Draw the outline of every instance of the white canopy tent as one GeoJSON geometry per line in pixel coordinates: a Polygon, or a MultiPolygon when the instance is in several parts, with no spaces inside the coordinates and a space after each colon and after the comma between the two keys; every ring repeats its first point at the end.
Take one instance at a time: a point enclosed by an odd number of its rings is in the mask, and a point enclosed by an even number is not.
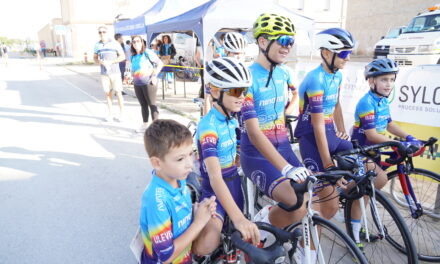
{"type": "Polygon", "coordinates": [[[258,16],[263,13],[276,13],[290,18],[295,26],[298,33],[308,36],[308,45],[311,46],[313,37],[314,23],[313,19],[298,14],[270,0],[213,0],[204,4],[178,16],[162,21],[147,26],[147,33],[149,41],[155,36],[163,32],[180,32],[193,30],[201,41],[204,53],[205,54],[208,47],[208,42],[214,37],[215,33],[222,29],[231,29],[248,30],[252,28],[253,24],[258,16]]]}

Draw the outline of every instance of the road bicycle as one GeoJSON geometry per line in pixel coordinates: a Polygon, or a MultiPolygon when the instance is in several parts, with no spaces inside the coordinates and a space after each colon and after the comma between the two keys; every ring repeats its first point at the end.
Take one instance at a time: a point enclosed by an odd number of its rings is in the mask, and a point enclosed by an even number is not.
{"type": "MultiPolygon", "coordinates": [[[[437,151],[439,145],[433,145],[437,142],[437,138],[432,137],[426,141],[422,141],[424,146],[419,150],[409,154],[403,153],[399,161],[392,164],[385,162],[381,162],[381,165],[387,166],[397,164],[397,169],[388,173],[390,197],[398,204],[400,211],[408,226],[415,242],[420,260],[434,262],[440,262],[440,175],[434,172],[424,169],[415,167],[413,161],[413,157],[424,154],[426,149],[429,148],[428,155],[434,157],[434,150],[437,151]]],[[[389,156],[394,154],[394,152],[381,152],[377,154],[389,156]]]]}
{"type": "MultiPolygon", "coordinates": [[[[350,184],[350,191],[340,193],[340,199],[344,212],[345,223],[346,229],[350,237],[354,239],[353,227],[351,222],[352,216],[352,211],[355,201],[359,200],[359,204],[362,212],[362,216],[361,221],[363,230],[360,233],[360,237],[363,243],[363,250],[365,255],[370,263],[418,263],[417,249],[411,234],[400,212],[386,195],[374,187],[374,181],[377,175],[374,170],[364,171],[364,164],[367,162],[372,162],[372,154],[384,148],[391,147],[396,148],[399,153],[406,153],[404,148],[398,141],[392,141],[369,146],[358,146],[357,141],[353,141],[354,149],[343,151],[336,154],[333,157],[337,164],[339,169],[352,171],[356,176],[350,184]],[[368,198],[368,208],[364,197],[368,198]]],[[[392,163],[399,162],[390,158],[386,161],[392,163]]]]}
{"type": "MultiPolygon", "coordinates": [[[[312,263],[368,263],[365,257],[350,237],[335,224],[319,216],[319,212],[313,210],[312,205],[314,203],[307,202],[307,213],[300,222],[295,223],[285,228],[289,233],[299,232],[295,230],[301,230],[304,251],[306,260],[305,264],[312,263]],[[312,250],[316,250],[316,262],[312,260],[312,250]]],[[[304,183],[298,184],[291,180],[290,182],[297,196],[297,204],[290,207],[282,203],[277,203],[278,206],[287,211],[293,211],[299,208],[303,203],[304,193],[308,193],[308,197],[313,197],[313,189],[323,181],[329,181],[334,183],[342,177],[353,177],[352,173],[345,171],[334,171],[315,175],[308,177],[304,183]]],[[[250,184],[250,180],[246,179],[247,184],[244,185],[245,192],[248,199],[246,199],[247,210],[253,212],[261,210],[263,206],[270,204],[275,205],[276,203],[250,184]]],[[[287,259],[286,263],[295,263],[294,255],[298,248],[298,244],[285,245],[287,252],[287,259]]]]}

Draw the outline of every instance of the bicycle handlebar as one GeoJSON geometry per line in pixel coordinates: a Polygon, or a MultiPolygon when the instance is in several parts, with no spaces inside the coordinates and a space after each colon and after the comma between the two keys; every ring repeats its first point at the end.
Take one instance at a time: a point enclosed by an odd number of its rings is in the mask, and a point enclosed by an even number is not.
{"type": "Polygon", "coordinates": [[[243,240],[241,233],[237,230],[233,232],[231,236],[231,240],[232,244],[242,251],[247,254],[251,261],[251,263],[260,264],[264,264],[283,263],[285,258],[286,254],[283,244],[289,241],[294,241],[296,246],[296,242],[301,235],[301,230],[297,229],[291,233],[284,230],[262,222],[256,222],[258,229],[267,231],[275,236],[275,240],[273,244],[265,248],[260,248],[256,247],[249,243],[243,240]]]}
{"type": "Polygon", "coordinates": [[[281,202],[278,203],[278,206],[284,210],[290,212],[296,210],[302,206],[304,199],[304,193],[308,191],[309,182],[315,183],[318,180],[324,181],[328,181],[333,184],[343,177],[351,178],[354,179],[355,177],[352,172],[340,170],[335,171],[331,171],[317,174],[310,176],[306,178],[305,182],[301,183],[297,183],[291,180],[291,184],[295,192],[297,198],[297,202],[294,206],[289,206],[281,202]]]}
{"type": "Polygon", "coordinates": [[[396,141],[387,141],[389,142],[385,142],[368,146],[355,146],[355,148],[350,150],[339,152],[332,157],[337,160],[343,159],[343,156],[345,156],[357,154],[361,154],[367,156],[371,156],[370,150],[371,151],[376,151],[382,148],[389,147],[393,147],[397,148],[397,151],[399,155],[398,159],[394,159],[388,158],[384,161],[390,164],[397,164],[402,162],[406,157],[409,154],[405,148],[400,142],[396,141]]]}

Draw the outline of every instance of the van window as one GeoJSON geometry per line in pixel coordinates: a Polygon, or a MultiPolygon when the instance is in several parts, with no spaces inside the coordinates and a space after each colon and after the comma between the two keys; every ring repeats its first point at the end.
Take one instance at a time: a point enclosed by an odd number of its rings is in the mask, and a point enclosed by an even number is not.
{"type": "Polygon", "coordinates": [[[435,14],[433,15],[432,15],[416,17],[412,20],[408,26],[405,31],[405,33],[414,33],[432,31],[440,31],[440,14],[435,14]]]}
{"type": "Polygon", "coordinates": [[[389,39],[390,38],[397,38],[400,34],[400,32],[401,28],[399,27],[397,28],[391,29],[385,38],[389,39]]]}

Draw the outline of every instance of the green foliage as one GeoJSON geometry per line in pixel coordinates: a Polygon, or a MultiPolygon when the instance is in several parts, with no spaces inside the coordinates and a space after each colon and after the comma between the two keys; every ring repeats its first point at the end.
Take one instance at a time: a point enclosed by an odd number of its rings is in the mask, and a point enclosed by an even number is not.
{"type": "Polygon", "coordinates": [[[0,36],[0,43],[3,43],[7,45],[7,46],[20,45],[24,43],[25,43],[25,41],[20,39],[10,39],[6,37],[0,36]]]}

